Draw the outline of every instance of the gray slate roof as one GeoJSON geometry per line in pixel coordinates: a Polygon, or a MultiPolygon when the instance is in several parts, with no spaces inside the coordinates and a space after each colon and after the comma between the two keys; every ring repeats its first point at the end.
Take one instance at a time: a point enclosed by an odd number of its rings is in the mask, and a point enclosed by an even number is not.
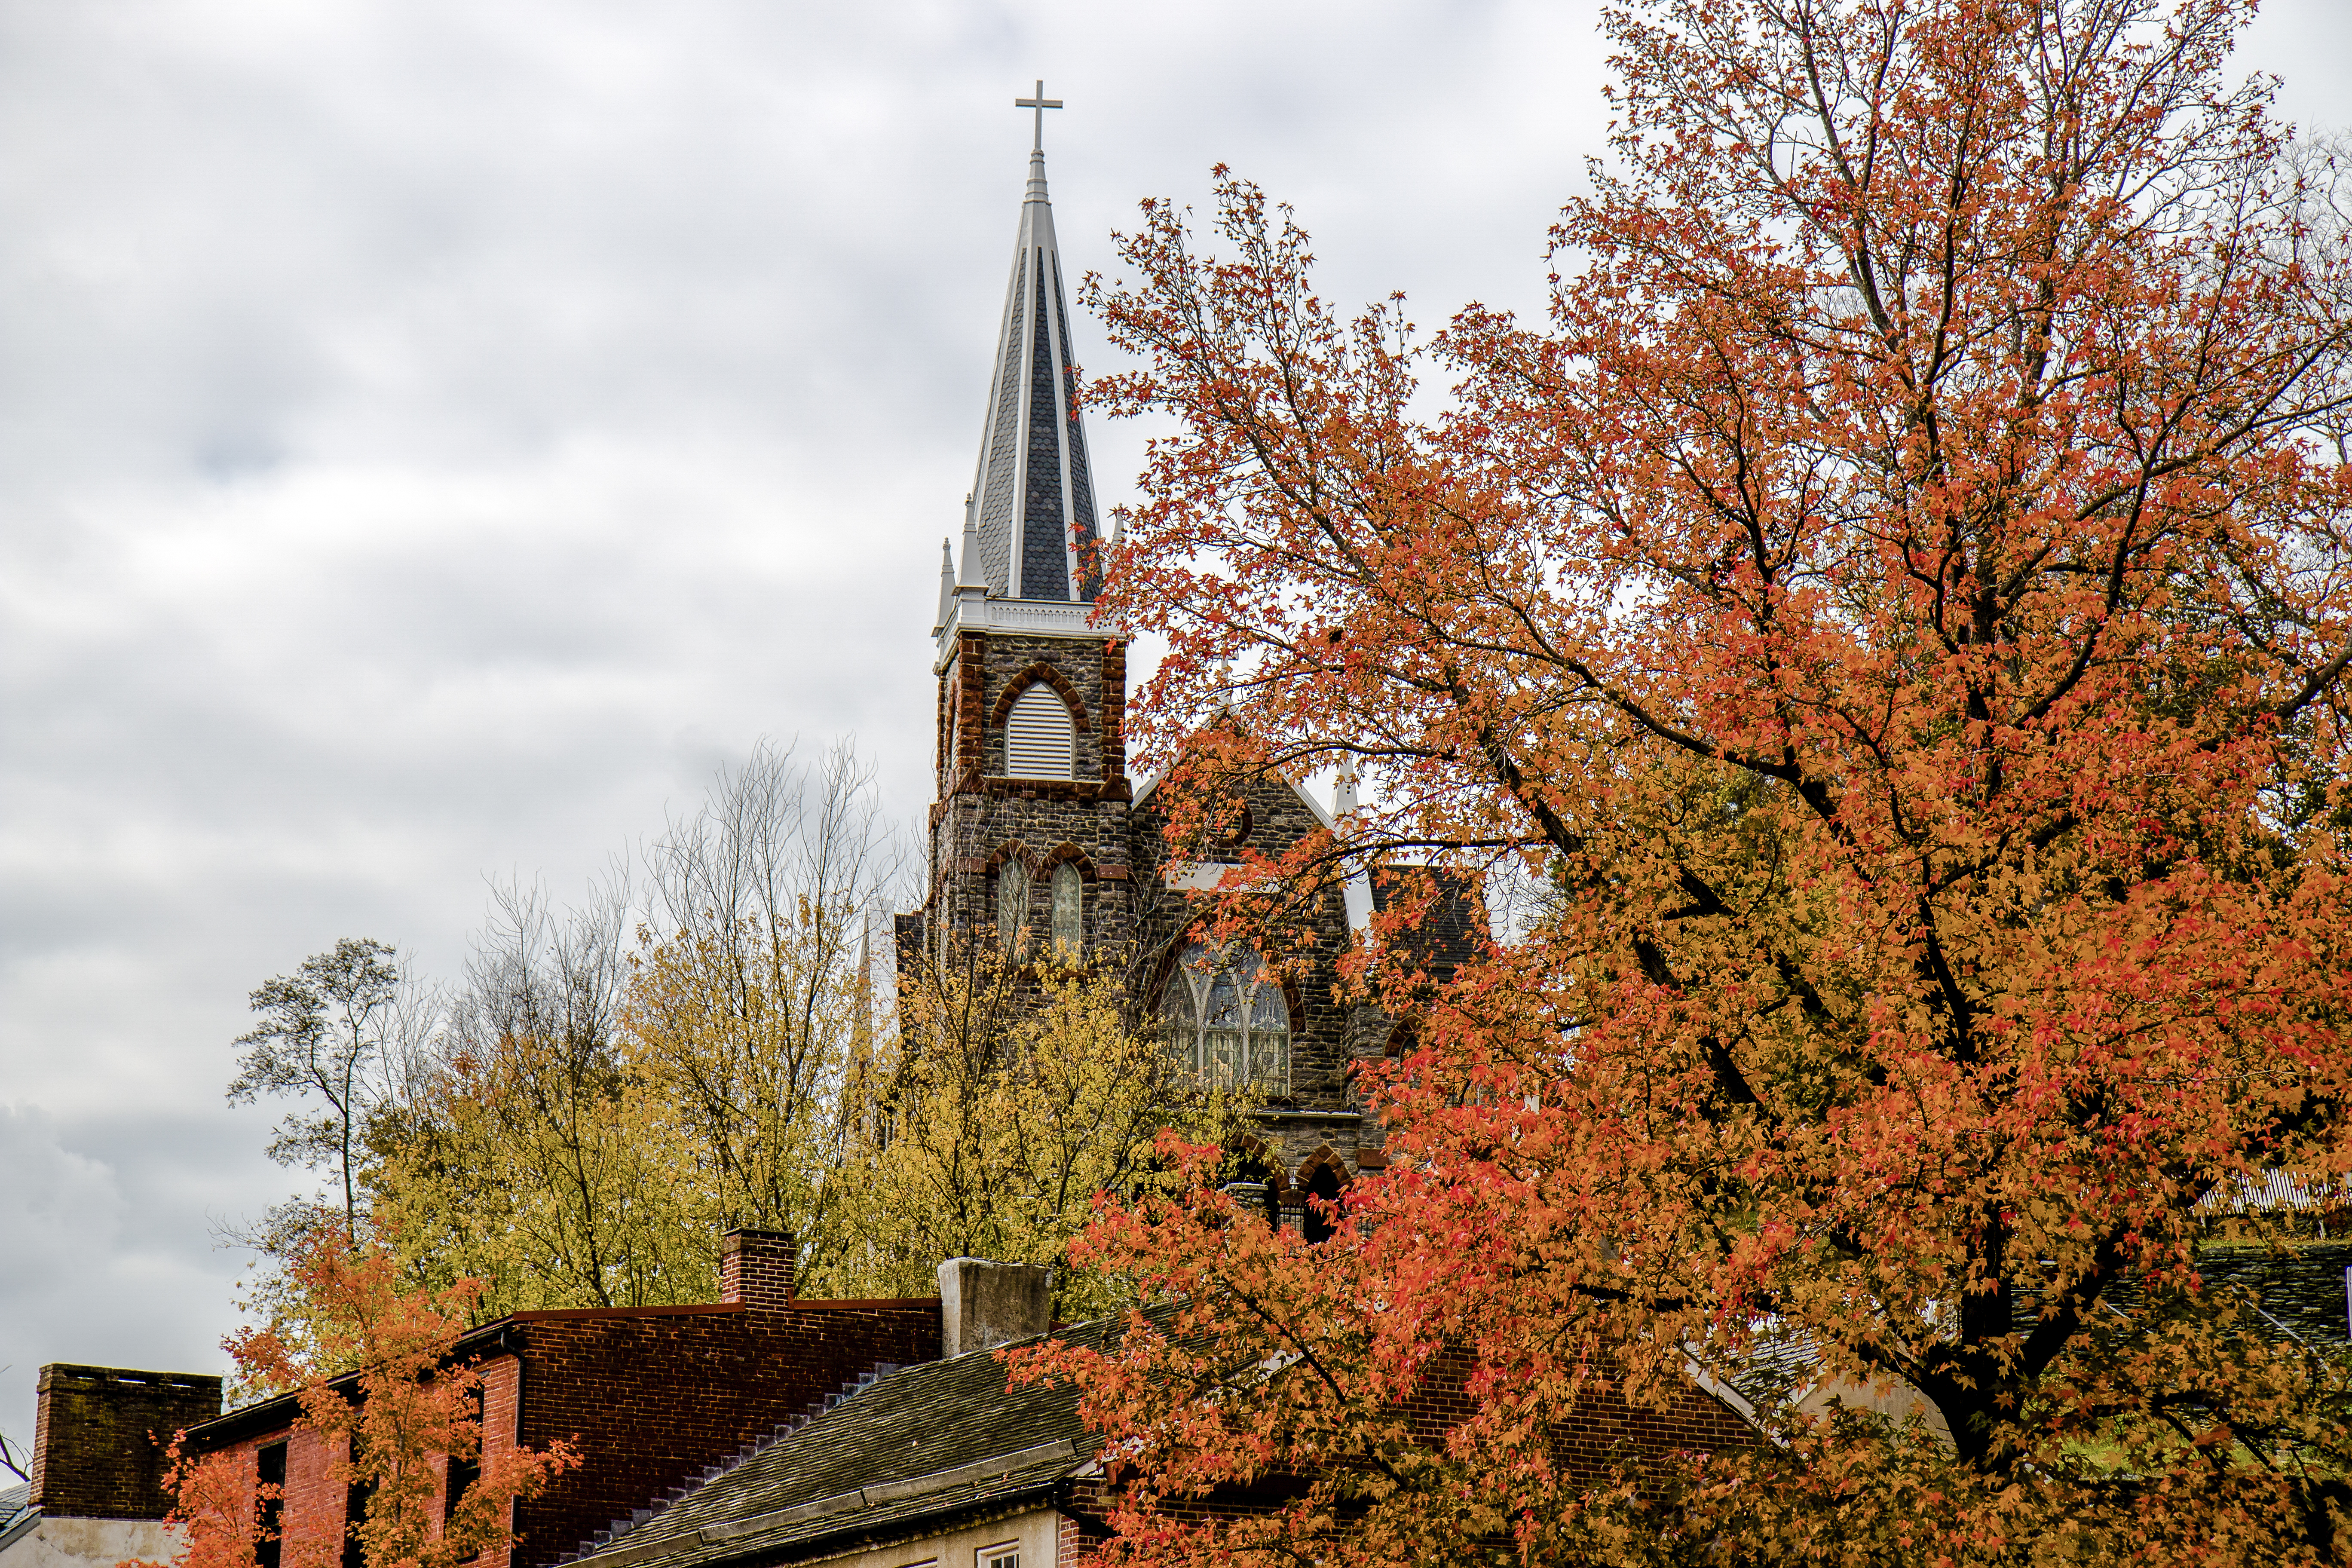
{"type": "MultiPolygon", "coordinates": [[[[995,1352],[977,1352],[894,1372],[579,1560],[582,1568],[692,1568],[751,1559],[785,1560],[814,1553],[819,1542],[854,1536],[880,1540],[932,1531],[950,1515],[982,1513],[1043,1499],[1091,1458],[1096,1441],[1077,1416],[1076,1391],[1066,1385],[1011,1388],[995,1352]]],[[[1064,1331],[1064,1341],[1087,1342],[1115,1326],[1107,1322],[1064,1331]]]]}
{"type": "Polygon", "coordinates": [[[40,1510],[31,1506],[29,1483],[20,1483],[14,1486],[0,1489],[0,1549],[4,1549],[21,1534],[39,1521],[40,1510]]]}
{"type": "MultiPolygon", "coordinates": [[[[1087,552],[1099,538],[1083,424],[1076,402],[1077,368],[1041,148],[1033,149],[990,390],[987,416],[971,492],[965,505],[964,558],[959,563],[961,582],[986,584],[992,596],[1064,602],[1093,601],[1097,592],[1087,552]]],[[[943,591],[940,619],[944,625],[949,605],[943,591]]]]}
{"type": "Polygon", "coordinates": [[[2197,1265],[2208,1289],[2227,1289],[2246,1291],[2259,1300],[2258,1312],[2271,1331],[2315,1347],[2344,1344],[2352,1335],[2352,1303],[2347,1302],[2345,1272],[2352,1263],[2352,1243],[2305,1241],[2298,1244],[2298,1257],[2273,1257],[2264,1248],[2217,1247],[2200,1250],[2197,1265]]]}

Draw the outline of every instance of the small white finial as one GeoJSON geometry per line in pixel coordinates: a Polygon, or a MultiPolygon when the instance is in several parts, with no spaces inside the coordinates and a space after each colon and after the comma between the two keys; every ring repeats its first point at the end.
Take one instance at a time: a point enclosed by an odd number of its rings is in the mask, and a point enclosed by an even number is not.
{"type": "Polygon", "coordinates": [[[1359,784],[1355,756],[1350,752],[1343,757],[1336,786],[1334,810],[1335,818],[1345,823],[1356,815],[1359,809],[1358,787],[1359,784]]]}
{"type": "Polygon", "coordinates": [[[954,573],[952,556],[949,540],[943,536],[939,605],[932,634],[935,637],[946,627],[951,612],[954,595],[954,573]]]}
{"type": "Polygon", "coordinates": [[[985,597],[989,589],[989,583],[982,565],[978,525],[977,508],[967,500],[956,584],[959,595],[985,597]]]}

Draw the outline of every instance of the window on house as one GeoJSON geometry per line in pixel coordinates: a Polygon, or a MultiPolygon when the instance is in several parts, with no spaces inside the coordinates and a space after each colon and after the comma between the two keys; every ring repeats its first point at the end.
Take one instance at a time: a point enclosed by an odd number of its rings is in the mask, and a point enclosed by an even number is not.
{"type": "Polygon", "coordinates": [[[1226,1087],[1247,1084],[1269,1094],[1286,1093],[1289,1086],[1290,1022],[1282,984],[1245,947],[1220,953],[1198,942],[1185,947],[1161,992],[1160,1013],[1165,1047],[1176,1066],[1210,1083],[1226,1087]]]}
{"type": "Polygon", "coordinates": [[[1029,921],[1031,883],[1027,869],[1017,858],[1008,858],[997,870],[995,921],[1000,942],[1006,952],[1013,952],[1024,944],[1024,931],[1029,921]]]}
{"type": "Polygon", "coordinates": [[[366,1521],[368,1506],[375,1488],[372,1480],[355,1479],[348,1485],[341,1564],[341,1568],[367,1568],[360,1528],[366,1521]]]}
{"type": "Polygon", "coordinates": [[[1016,1545],[1001,1545],[981,1549],[976,1554],[976,1568],[1020,1568],[1020,1555],[1016,1545]]]}
{"type": "Polygon", "coordinates": [[[466,1492],[481,1478],[481,1454],[478,1438],[483,1425],[484,1403],[482,1388],[477,1384],[470,1395],[470,1411],[478,1437],[476,1451],[470,1458],[452,1455],[447,1458],[444,1480],[444,1524],[454,1518],[466,1492]]]}
{"type": "Polygon", "coordinates": [[[262,1487],[277,1489],[261,1496],[257,1517],[257,1568],[279,1568],[282,1559],[283,1490],[287,1473],[287,1445],[282,1442],[262,1447],[257,1453],[257,1479],[262,1487]]]}
{"type": "Polygon", "coordinates": [[[445,1485],[444,1512],[445,1521],[453,1519],[465,1495],[481,1477],[481,1468],[478,1455],[472,1459],[452,1457],[448,1459],[445,1485]]]}
{"type": "Polygon", "coordinates": [[[1011,707],[1005,726],[1006,773],[1013,777],[1068,781],[1075,776],[1075,728],[1071,711],[1059,694],[1051,687],[1039,681],[1022,691],[1011,707]]]}
{"type": "Polygon", "coordinates": [[[1083,942],[1083,879],[1076,865],[1065,861],[1055,867],[1052,878],[1052,936],[1055,946],[1073,957],[1080,952],[1083,942]]]}

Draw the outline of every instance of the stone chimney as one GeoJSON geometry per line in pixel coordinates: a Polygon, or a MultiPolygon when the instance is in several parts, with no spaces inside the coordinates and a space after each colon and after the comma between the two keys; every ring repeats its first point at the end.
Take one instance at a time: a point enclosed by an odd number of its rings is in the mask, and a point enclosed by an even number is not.
{"type": "Polygon", "coordinates": [[[721,1302],[766,1310],[784,1310],[789,1305],[794,1290],[797,1247],[796,1237],[789,1231],[769,1231],[735,1227],[726,1232],[721,1238],[721,1302]]]}
{"type": "Polygon", "coordinates": [[[167,1449],[178,1432],[221,1413],[222,1380],[216,1376],[50,1363],[39,1371],[29,1502],[52,1518],[157,1520],[168,1514],[173,1500],[162,1485],[167,1449]]]}
{"type": "Polygon", "coordinates": [[[1040,1266],[1008,1264],[971,1257],[943,1260],[938,1269],[941,1306],[941,1356],[942,1360],[1044,1333],[1051,1327],[1051,1270],[1040,1266]]]}

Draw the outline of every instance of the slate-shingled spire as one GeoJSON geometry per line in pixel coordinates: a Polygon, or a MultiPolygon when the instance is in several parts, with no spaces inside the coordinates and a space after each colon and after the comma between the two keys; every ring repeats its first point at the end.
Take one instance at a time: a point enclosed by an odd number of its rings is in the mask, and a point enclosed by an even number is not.
{"type": "MultiPolygon", "coordinates": [[[[1097,528],[1084,432],[1075,403],[1076,377],[1065,291],[1045,178],[1041,132],[1033,149],[1003,318],[976,477],[966,508],[966,538],[977,545],[980,571],[992,596],[1055,601],[1092,601],[1097,588],[1088,568],[1097,528]]],[[[1023,107],[1048,107],[1039,84],[1039,100],[1022,100],[1023,107]]],[[[976,581],[969,558],[961,576],[976,581]]]]}

